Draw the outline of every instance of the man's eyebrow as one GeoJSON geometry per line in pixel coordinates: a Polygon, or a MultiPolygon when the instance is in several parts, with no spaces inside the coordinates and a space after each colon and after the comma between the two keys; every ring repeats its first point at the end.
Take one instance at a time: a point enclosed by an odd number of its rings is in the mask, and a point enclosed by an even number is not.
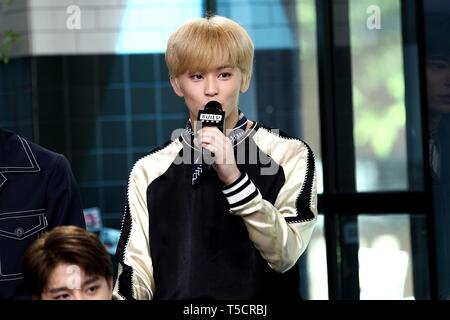
{"type": "Polygon", "coordinates": [[[68,291],[71,290],[67,287],[58,287],[56,288],[52,288],[47,290],[48,292],[52,294],[62,292],[68,291]]]}
{"type": "Polygon", "coordinates": [[[85,286],[93,283],[101,279],[100,278],[98,275],[96,275],[92,276],[87,277],[87,279],[83,282],[82,286],[85,286]]]}
{"type": "Polygon", "coordinates": [[[227,68],[233,68],[233,66],[231,65],[222,65],[224,66],[220,66],[216,69],[219,70],[227,68]]]}
{"type": "MultiPolygon", "coordinates": [[[[83,282],[82,286],[86,286],[100,280],[100,277],[98,276],[90,276],[83,282]]],[[[60,292],[68,291],[72,290],[65,286],[64,287],[60,287],[48,289],[47,291],[52,294],[60,292]]]]}

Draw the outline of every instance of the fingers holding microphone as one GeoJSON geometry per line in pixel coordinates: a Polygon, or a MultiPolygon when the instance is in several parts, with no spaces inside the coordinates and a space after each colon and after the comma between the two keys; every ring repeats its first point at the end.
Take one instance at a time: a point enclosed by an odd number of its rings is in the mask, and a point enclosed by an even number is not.
{"type": "Polygon", "coordinates": [[[235,162],[234,159],[233,149],[231,143],[228,138],[215,127],[204,127],[198,131],[195,140],[194,138],[194,143],[197,147],[205,149],[212,153],[214,158],[214,164],[232,164],[235,162]]]}
{"type": "Polygon", "coordinates": [[[197,147],[205,149],[214,154],[213,161],[213,167],[216,171],[220,180],[226,184],[231,184],[241,175],[235,161],[233,147],[230,140],[216,127],[204,127],[198,131],[194,143],[197,147]]]}

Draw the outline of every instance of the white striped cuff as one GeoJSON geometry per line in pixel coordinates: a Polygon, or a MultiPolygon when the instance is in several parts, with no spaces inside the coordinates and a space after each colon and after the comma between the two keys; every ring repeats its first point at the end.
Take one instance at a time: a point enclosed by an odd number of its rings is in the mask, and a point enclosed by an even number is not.
{"type": "Polygon", "coordinates": [[[230,206],[230,208],[234,208],[246,203],[250,201],[258,195],[258,190],[246,173],[241,173],[241,176],[234,182],[230,185],[225,186],[222,190],[228,201],[230,206]]]}

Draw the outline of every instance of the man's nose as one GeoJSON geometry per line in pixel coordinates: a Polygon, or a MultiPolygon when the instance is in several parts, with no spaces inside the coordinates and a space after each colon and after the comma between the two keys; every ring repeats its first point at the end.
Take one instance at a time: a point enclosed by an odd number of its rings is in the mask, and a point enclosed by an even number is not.
{"type": "Polygon", "coordinates": [[[72,300],[85,300],[84,294],[79,290],[75,290],[73,293],[73,297],[74,299],[72,300]]]}
{"type": "Polygon", "coordinates": [[[214,96],[218,94],[218,87],[216,79],[211,78],[207,78],[206,81],[205,91],[205,95],[210,96],[214,96]]]}

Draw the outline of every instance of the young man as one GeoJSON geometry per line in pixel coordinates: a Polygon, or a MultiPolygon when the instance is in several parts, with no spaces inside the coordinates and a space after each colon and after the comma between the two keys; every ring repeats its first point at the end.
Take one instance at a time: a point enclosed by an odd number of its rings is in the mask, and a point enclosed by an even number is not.
{"type": "Polygon", "coordinates": [[[33,241],[38,238],[39,234],[60,225],[74,225],[85,227],[84,219],[80,196],[73,174],[65,157],[45,149],[27,140],[12,132],[0,129],[0,300],[7,299],[31,299],[31,296],[23,286],[23,278],[20,267],[20,263],[26,250],[33,241]]]}
{"type": "Polygon", "coordinates": [[[112,264],[108,253],[96,235],[78,227],[72,226],[62,226],[54,229],[37,240],[30,246],[24,258],[23,271],[25,282],[32,294],[33,299],[38,300],[112,300],[112,264]]]}
{"type": "Polygon", "coordinates": [[[438,299],[450,299],[450,279],[448,275],[450,268],[450,257],[448,253],[450,249],[450,233],[448,227],[450,223],[450,164],[450,46],[448,35],[450,31],[450,12],[442,12],[425,15],[426,64],[427,98],[429,113],[428,119],[430,162],[432,182],[436,244],[436,250],[438,258],[437,269],[439,281],[438,299]]]}
{"type": "Polygon", "coordinates": [[[238,108],[239,95],[248,89],[251,77],[254,50],[253,44],[246,31],[238,24],[224,17],[216,16],[189,21],[179,28],[169,39],[166,52],[166,60],[170,74],[170,81],[176,94],[184,99],[190,117],[186,129],[178,136],[136,163],[130,175],[127,202],[117,254],[119,261],[119,276],[113,293],[116,299],[242,299],[261,298],[284,299],[298,298],[298,269],[294,267],[309,242],[316,220],[317,213],[316,179],[313,153],[304,142],[281,133],[277,134],[257,123],[248,120],[238,108]],[[199,113],[209,101],[219,101],[225,113],[226,136],[216,127],[200,127],[196,122],[199,113]],[[202,154],[202,149],[215,155],[212,166],[198,164],[197,154],[202,154]]]}

